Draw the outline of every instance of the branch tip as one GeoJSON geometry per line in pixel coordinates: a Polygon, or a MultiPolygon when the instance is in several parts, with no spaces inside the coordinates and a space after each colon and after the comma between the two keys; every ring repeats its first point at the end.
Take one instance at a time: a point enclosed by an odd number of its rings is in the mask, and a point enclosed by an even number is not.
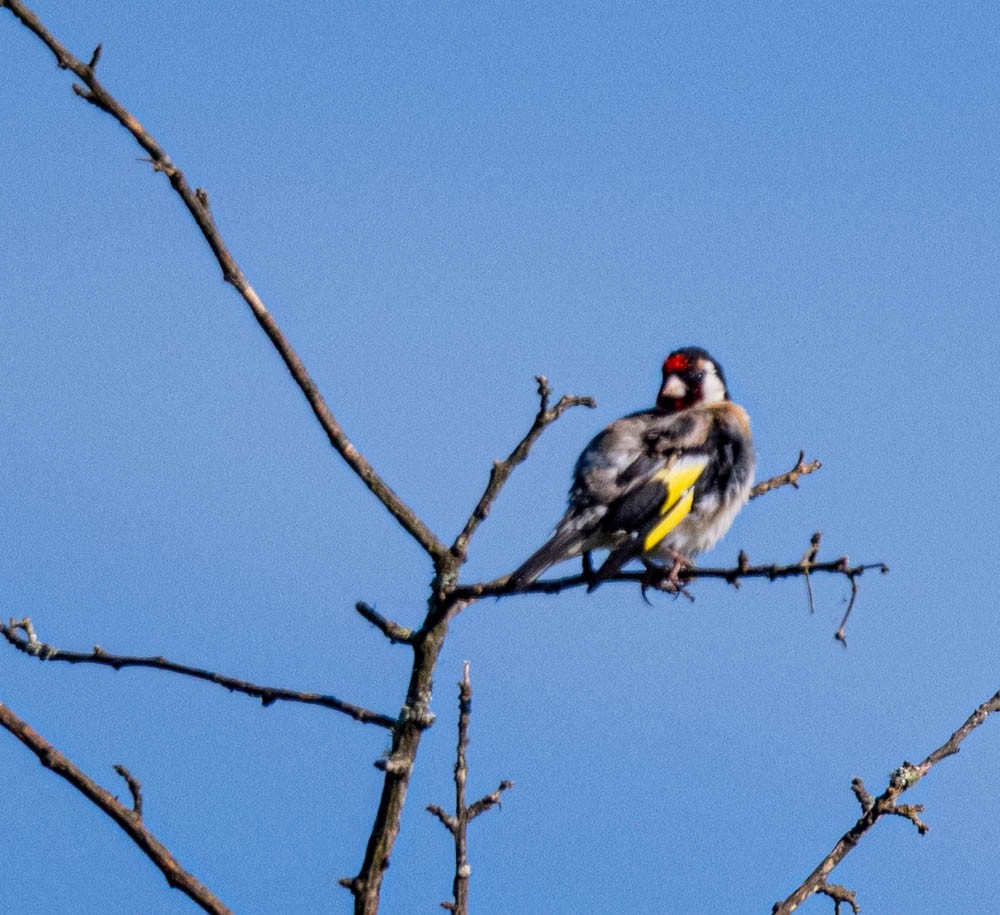
{"type": "Polygon", "coordinates": [[[549,399],[551,395],[551,390],[546,376],[540,374],[535,376],[537,384],[537,392],[540,399],[540,405],[539,412],[543,413],[547,412],[549,399]]]}
{"type": "Polygon", "coordinates": [[[379,614],[373,607],[362,600],[355,603],[355,610],[368,622],[374,626],[394,644],[414,644],[415,635],[412,629],[400,625],[379,614]]]}
{"type": "Polygon", "coordinates": [[[116,773],[124,779],[128,787],[133,800],[132,809],[137,818],[141,820],[143,815],[143,801],[141,788],[141,784],[122,764],[116,764],[112,767],[116,773]]]}
{"type": "Polygon", "coordinates": [[[798,482],[801,477],[812,474],[822,468],[822,464],[818,459],[805,464],[805,451],[800,451],[798,459],[792,469],[755,485],[751,491],[749,498],[751,500],[780,487],[790,485],[798,489],[798,482]]]}
{"type": "Polygon", "coordinates": [[[855,892],[840,885],[830,884],[825,882],[817,888],[816,892],[827,896],[834,901],[835,909],[835,915],[840,915],[842,903],[847,903],[851,908],[852,912],[856,915],[861,911],[859,906],[856,901],[856,896],[855,892]]]}
{"type": "Polygon", "coordinates": [[[528,432],[504,460],[493,460],[488,482],[480,498],[461,531],[450,548],[450,554],[461,564],[466,561],[470,542],[481,523],[488,517],[491,508],[516,467],[528,457],[531,449],[544,430],[572,407],[582,405],[592,407],[596,405],[593,398],[564,394],[553,408],[549,408],[551,389],[545,375],[535,375],[539,400],[539,408],[528,432]]]}

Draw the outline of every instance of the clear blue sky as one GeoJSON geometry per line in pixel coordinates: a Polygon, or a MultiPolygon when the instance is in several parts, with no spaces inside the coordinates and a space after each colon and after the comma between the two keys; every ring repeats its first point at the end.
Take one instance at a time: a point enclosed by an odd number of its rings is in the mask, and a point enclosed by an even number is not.
{"type": "MultiPolygon", "coordinates": [[[[577,452],[604,423],[653,402],[661,359],[676,345],[703,344],[719,359],[754,422],[761,477],[787,469],[801,449],[825,462],[821,474],[752,504],[704,564],[797,559],[821,527],[826,555],[889,563],[891,576],[865,578],[844,651],[832,638],[849,592],[843,581],[817,580],[814,616],[801,582],[695,585],[695,603],[623,588],[478,604],[456,622],[439,668],[434,708],[385,889],[385,912],[430,912],[451,893],[449,837],[422,808],[451,802],[456,680],[469,658],[475,687],[470,794],[513,778],[517,788],[471,831],[472,901],[477,913],[766,912],[807,874],[857,816],[851,776],[880,791],[894,766],[923,757],[1000,685],[997,508],[1000,11],[990,4],[377,4],[35,3],[41,18],[82,58],[103,41],[100,76],[210,196],[220,229],[359,447],[440,536],[451,539],[475,503],[491,466],[525,431],[536,408],[533,375],[599,403],[565,416],[510,483],[472,547],[469,578],[509,572],[551,532],[577,452]]],[[[78,98],[42,46],[6,12],[0,21],[0,199],[4,215],[3,352],[0,362],[0,613],[32,616],[42,638],[62,647],[157,655],[274,685],[324,691],[394,714],[403,699],[409,661],[352,612],[359,599],[410,625],[422,618],[429,563],[330,450],[304,403],[177,200],[117,125],[78,98]]],[[[312,708],[271,706],[163,674],[41,664],[5,650],[1,698],[105,785],[125,794],[110,765],[125,763],[144,783],[147,822],[189,868],[241,913],[347,912],[351,898],[335,881],[357,871],[378,795],[385,733],[312,708]]],[[[26,914],[192,911],[114,826],[9,737],[1,737],[3,909],[26,914]]],[[[871,913],[987,912],[998,898],[1000,721],[992,721],[911,793],[933,830],[923,839],[903,820],[883,821],[835,874],[871,913]]],[[[833,911],[816,898],[802,912],[833,911]]]]}

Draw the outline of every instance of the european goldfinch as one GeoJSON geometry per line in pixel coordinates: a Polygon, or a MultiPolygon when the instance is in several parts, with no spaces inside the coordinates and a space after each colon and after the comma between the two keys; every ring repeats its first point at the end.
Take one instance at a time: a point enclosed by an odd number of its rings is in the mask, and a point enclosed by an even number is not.
{"type": "Polygon", "coordinates": [[[638,558],[658,577],[657,583],[678,586],[677,573],[695,554],[708,550],[726,533],[740,509],[748,500],[754,476],[755,459],[748,414],[730,400],[721,366],[703,348],[689,347],[673,351],[663,363],[662,382],[654,409],[635,413],[613,422],[592,440],[577,460],[567,509],[552,538],[510,576],[507,587],[512,591],[530,584],[551,565],[582,553],[591,588],[616,574],[626,562],[638,558]],[[607,547],[609,555],[596,574],[591,571],[589,551],[607,547]],[[663,560],[669,565],[659,565],[649,560],[663,560]]]}

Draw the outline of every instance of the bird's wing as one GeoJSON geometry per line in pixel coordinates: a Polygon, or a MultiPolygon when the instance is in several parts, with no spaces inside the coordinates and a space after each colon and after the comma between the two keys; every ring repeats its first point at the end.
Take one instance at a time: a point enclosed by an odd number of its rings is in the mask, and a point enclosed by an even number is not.
{"type": "Polygon", "coordinates": [[[645,426],[641,435],[642,447],[635,459],[618,477],[620,492],[611,502],[600,526],[609,533],[617,531],[625,535],[599,570],[597,580],[602,581],[612,576],[628,561],[653,549],[686,518],[695,502],[695,487],[704,476],[712,460],[711,438],[713,422],[709,411],[692,411],[666,417],[655,412],[644,415],[645,426]]]}
{"type": "Polygon", "coordinates": [[[601,525],[606,529],[625,531],[635,540],[639,552],[647,552],[660,543],[689,513],[693,504],[695,485],[709,463],[709,455],[703,452],[675,451],[659,462],[657,468],[625,491],[623,495],[610,505],[601,525]]]}

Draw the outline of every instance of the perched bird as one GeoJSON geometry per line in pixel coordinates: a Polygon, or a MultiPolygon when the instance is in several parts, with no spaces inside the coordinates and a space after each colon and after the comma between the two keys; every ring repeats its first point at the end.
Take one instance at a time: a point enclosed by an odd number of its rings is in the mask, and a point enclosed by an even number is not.
{"type": "Polygon", "coordinates": [[[591,590],[636,557],[646,565],[654,585],[678,588],[677,574],[696,554],[709,549],[726,533],[740,509],[748,500],[754,476],[755,458],[748,415],[730,400],[722,368],[703,348],[689,347],[673,351],[663,363],[662,382],[654,409],[627,415],[608,426],[591,441],[577,460],[567,510],[551,539],[510,576],[507,586],[511,591],[530,584],[551,565],[582,553],[591,590]],[[609,548],[608,557],[595,574],[590,564],[590,550],[609,548]]]}

